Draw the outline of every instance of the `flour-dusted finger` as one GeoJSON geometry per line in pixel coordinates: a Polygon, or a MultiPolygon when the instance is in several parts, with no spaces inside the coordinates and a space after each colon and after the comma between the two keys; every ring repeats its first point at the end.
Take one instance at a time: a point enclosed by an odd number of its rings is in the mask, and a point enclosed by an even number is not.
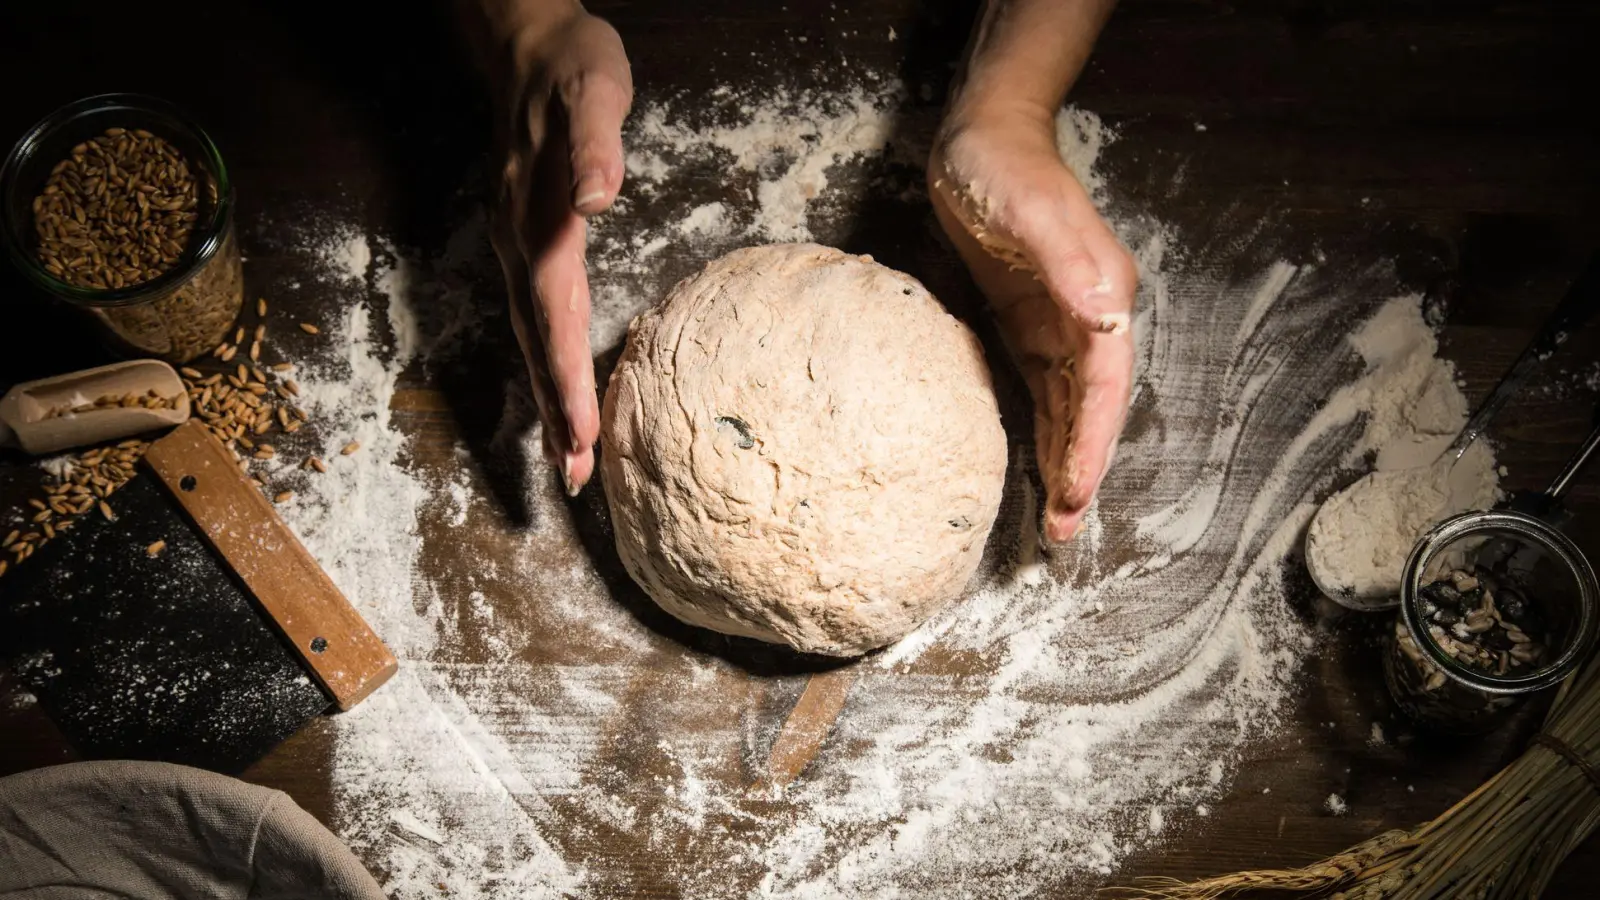
{"type": "Polygon", "coordinates": [[[574,493],[586,483],[593,472],[593,446],[599,435],[599,411],[589,339],[590,295],[583,254],[585,225],[581,217],[569,212],[543,245],[528,256],[531,260],[530,282],[535,320],[554,394],[567,429],[560,437],[562,477],[570,494],[574,493]]]}
{"type": "Polygon", "coordinates": [[[1132,381],[1134,350],[1131,332],[1124,330],[1119,333],[1096,333],[1088,335],[1079,348],[1075,364],[1077,406],[1073,411],[1071,430],[1071,450],[1066,458],[1072,470],[1054,482],[1061,490],[1052,492],[1047,505],[1046,537],[1054,541],[1069,540],[1075,535],[1079,522],[1093,500],[1109,468],[1124,423],[1132,381]]]}
{"type": "Polygon", "coordinates": [[[525,361],[538,413],[543,426],[543,445],[553,465],[559,466],[565,450],[568,429],[550,376],[544,347],[537,323],[528,268],[512,228],[498,216],[491,230],[491,243],[501,264],[508,294],[511,322],[525,361]]]}
{"type": "Polygon", "coordinates": [[[1010,226],[1014,240],[1036,274],[1059,306],[1089,332],[1119,333],[1129,330],[1136,275],[1130,261],[1115,237],[1094,212],[1094,208],[1080,184],[1072,178],[1060,178],[1053,183],[1054,190],[1032,195],[1016,203],[1010,226]]]}
{"type": "Polygon", "coordinates": [[[555,89],[566,111],[572,191],[571,206],[578,214],[591,215],[602,211],[612,203],[621,187],[624,171],[621,127],[631,106],[633,92],[630,68],[619,37],[607,23],[591,18],[570,39],[585,44],[585,52],[571,54],[566,58],[583,61],[583,66],[556,73],[555,89]]]}

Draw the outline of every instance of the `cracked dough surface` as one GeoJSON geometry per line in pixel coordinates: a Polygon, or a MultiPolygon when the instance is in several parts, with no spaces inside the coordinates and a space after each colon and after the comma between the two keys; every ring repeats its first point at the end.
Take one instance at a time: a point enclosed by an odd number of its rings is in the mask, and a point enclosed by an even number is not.
{"type": "Polygon", "coordinates": [[[675,287],[660,305],[636,318],[607,390],[602,415],[602,473],[620,557],[633,578],[670,614],[695,625],[835,656],[853,656],[893,642],[960,595],[977,566],[1000,503],[1008,452],[988,369],[978,340],[913,278],[871,261],[816,244],[751,247],[728,254],[675,287]]]}

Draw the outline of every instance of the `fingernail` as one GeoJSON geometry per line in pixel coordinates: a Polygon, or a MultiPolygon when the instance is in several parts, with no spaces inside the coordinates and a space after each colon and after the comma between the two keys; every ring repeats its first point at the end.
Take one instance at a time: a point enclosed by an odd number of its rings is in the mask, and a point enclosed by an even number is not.
{"type": "Polygon", "coordinates": [[[1116,335],[1126,333],[1130,326],[1130,317],[1125,313],[1107,313],[1096,317],[1095,331],[1116,335]]]}
{"type": "Polygon", "coordinates": [[[1066,542],[1076,536],[1076,531],[1069,531],[1069,518],[1066,513],[1047,513],[1045,525],[1045,538],[1052,543],[1066,542]]]}
{"type": "Polygon", "coordinates": [[[605,193],[602,174],[597,170],[586,173],[579,179],[574,190],[574,199],[573,204],[575,208],[581,208],[604,197],[605,193]]]}
{"type": "Polygon", "coordinates": [[[570,497],[576,497],[579,492],[579,486],[575,485],[572,473],[573,462],[571,455],[563,454],[561,461],[561,475],[566,493],[570,497]]]}

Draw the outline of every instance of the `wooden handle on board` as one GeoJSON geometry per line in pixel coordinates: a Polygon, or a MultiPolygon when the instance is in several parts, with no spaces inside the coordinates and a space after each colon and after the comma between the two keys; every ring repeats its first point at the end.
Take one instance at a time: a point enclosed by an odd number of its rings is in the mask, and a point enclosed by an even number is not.
{"type": "Polygon", "coordinates": [[[391,677],[397,669],[397,661],[281,519],[262,492],[248,481],[227,449],[198,422],[191,420],[150,445],[143,459],[200,528],[203,534],[286,638],[341,711],[355,706],[391,677]]]}
{"type": "Polygon", "coordinates": [[[774,787],[787,787],[816,759],[843,709],[849,692],[856,680],[856,664],[813,674],[782,727],[768,758],[768,771],[757,780],[754,788],[759,791],[774,787]]]}

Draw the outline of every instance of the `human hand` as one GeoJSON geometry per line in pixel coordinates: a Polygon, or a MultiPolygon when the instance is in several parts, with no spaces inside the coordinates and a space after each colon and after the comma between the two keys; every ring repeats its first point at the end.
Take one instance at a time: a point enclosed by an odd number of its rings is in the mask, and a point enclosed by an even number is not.
{"type": "Polygon", "coordinates": [[[589,338],[590,296],[585,264],[586,217],[608,209],[621,187],[624,169],[620,131],[632,101],[631,72],[619,36],[609,24],[570,3],[526,3],[535,11],[503,43],[509,56],[493,73],[496,116],[495,159],[500,166],[491,237],[507,283],[513,327],[524,355],[543,428],[544,451],[560,469],[565,489],[574,496],[593,474],[599,415],[589,338]]]}
{"type": "Polygon", "coordinates": [[[1034,398],[1037,460],[1048,497],[1044,519],[1046,539],[1063,542],[1074,537],[1113,457],[1130,398],[1134,350],[1130,324],[1138,275],[1132,259],[1100,216],[1082,185],[1059,158],[1051,115],[1042,111],[948,116],[930,158],[927,177],[936,215],[994,310],[1004,335],[1034,398]]]}

